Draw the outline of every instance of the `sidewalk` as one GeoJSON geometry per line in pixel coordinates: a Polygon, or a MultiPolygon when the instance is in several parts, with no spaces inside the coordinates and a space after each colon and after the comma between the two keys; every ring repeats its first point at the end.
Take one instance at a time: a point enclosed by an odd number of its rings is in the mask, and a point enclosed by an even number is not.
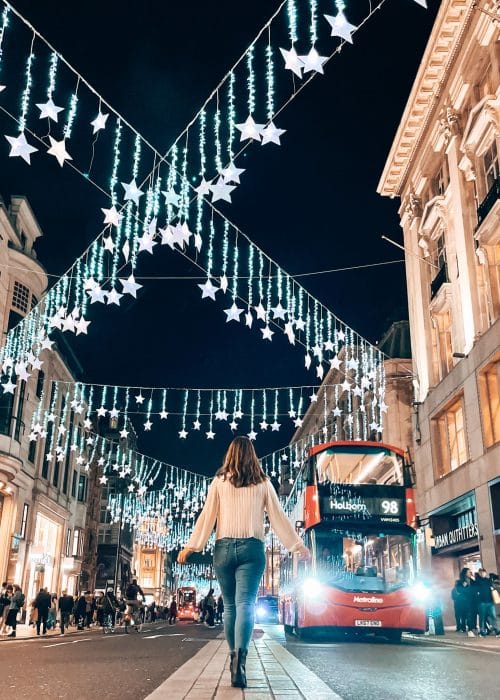
{"type": "Polygon", "coordinates": [[[248,687],[244,690],[231,687],[230,678],[228,650],[226,641],[210,641],[188,662],[171,675],[167,680],[148,696],[146,700],[227,700],[342,700],[326,684],[280,644],[264,635],[263,638],[253,641],[250,647],[246,664],[248,687]]]}
{"type": "Polygon", "coordinates": [[[406,634],[402,637],[410,638],[416,640],[462,647],[464,648],[477,649],[484,651],[491,651],[500,653],[500,636],[496,637],[491,635],[484,637],[477,635],[473,637],[468,637],[465,633],[453,631],[445,631],[445,635],[418,635],[406,634]]]}
{"type": "MultiPolygon", "coordinates": [[[[46,634],[38,636],[36,633],[36,627],[29,626],[28,624],[22,624],[18,623],[16,631],[16,637],[12,638],[7,635],[0,635],[0,642],[6,641],[7,642],[19,640],[41,639],[41,638],[45,639],[55,637],[60,638],[61,636],[59,626],[55,629],[48,630],[46,634]]],[[[66,629],[64,637],[71,636],[84,633],[88,633],[96,629],[101,631],[101,627],[97,628],[94,625],[91,629],[78,630],[72,626],[66,629]]]]}

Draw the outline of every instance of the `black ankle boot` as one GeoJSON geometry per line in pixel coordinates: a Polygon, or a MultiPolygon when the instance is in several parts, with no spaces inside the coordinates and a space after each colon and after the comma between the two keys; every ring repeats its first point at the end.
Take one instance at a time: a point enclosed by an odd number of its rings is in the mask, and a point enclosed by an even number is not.
{"type": "Polygon", "coordinates": [[[236,651],[230,652],[230,667],[231,679],[231,683],[233,683],[235,677],[236,667],[236,652],[234,652],[236,651]]]}
{"type": "Polygon", "coordinates": [[[234,675],[232,673],[231,683],[233,687],[243,688],[247,687],[246,673],[246,669],[245,667],[246,663],[247,651],[239,649],[237,653],[237,656],[233,666],[235,666],[235,670],[234,675]]]}

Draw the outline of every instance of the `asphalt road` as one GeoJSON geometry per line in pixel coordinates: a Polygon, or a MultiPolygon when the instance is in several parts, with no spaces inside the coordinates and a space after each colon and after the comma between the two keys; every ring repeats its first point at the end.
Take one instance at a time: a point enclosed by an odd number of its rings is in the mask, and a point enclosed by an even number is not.
{"type": "Polygon", "coordinates": [[[142,633],[126,635],[122,630],[118,630],[112,635],[105,635],[98,629],[62,637],[40,637],[25,641],[15,640],[0,643],[1,690],[0,697],[15,700],[26,698],[33,700],[40,698],[81,700],[110,699],[142,700],[157,687],[180,666],[198,652],[205,643],[216,638],[221,631],[221,627],[211,630],[204,626],[181,621],[172,627],[162,621],[154,624],[145,625],[142,633]]]}
{"type": "Polygon", "coordinates": [[[401,643],[397,644],[375,639],[361,640],[304,643],[291,636],[284,636],[279,627],[266,627],[266,632],[283,642],[287,649],[326,683],[344,700],[463,700],[475,700],[498,697],[500,684],[500,648],[496,651],[484,651],[442,644],[436,639],[432,641],[403,638],[401,643]]]}
{"type": "MultiPolygon", "coordinates": [[[[221,627],[211,630],[203,626],[185,622],[170,627],[163,621],[145,627],[141,634],[125,635],[122,630],[105,637],[99,629],[70,635],[0,642],[0,667],[2,671],[1,697],[17,700],[23,698],[90,700],[96,698],[142,700],[184,663],[193,657],[205,643],[218,637],[221,627]]],[[[381,641],[323,641],[304,643],[291,636],[285,637],[279,625],[265,625],[265,632],[278,641],[325,682],[344,700],[463,700],[472,700],[497,697],[500,684],[500,651],[482,651],[423,640],[404,639],[400,645],[381,641]]]]}

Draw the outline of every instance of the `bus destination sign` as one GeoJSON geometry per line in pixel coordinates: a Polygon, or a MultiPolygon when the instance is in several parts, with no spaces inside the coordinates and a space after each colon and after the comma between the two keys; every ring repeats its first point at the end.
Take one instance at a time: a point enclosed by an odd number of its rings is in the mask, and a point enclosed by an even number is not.
{"type": "Polygon", "coordinates": [[[328,496],[321,494],[322,516],[332,518],[337,517],[343,520],[364,520],[391,523],[406,523],[405,495],[403,488],[372,485],[363,485],[358,487],[354,485],[346,485],[336,490],[328,496]]]}

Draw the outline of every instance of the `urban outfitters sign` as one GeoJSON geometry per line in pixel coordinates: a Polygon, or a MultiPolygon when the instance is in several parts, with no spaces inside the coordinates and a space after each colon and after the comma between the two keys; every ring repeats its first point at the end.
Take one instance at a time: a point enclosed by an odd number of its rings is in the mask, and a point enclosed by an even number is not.
{"type": "Polygon", "coordinates": [[[471,539],[479,537],[479,532],[477,524],[473,522],[473,524],[468,525],[451,530],[435,536],[434,548],[437,549],[463,542],[471,539]]]}

